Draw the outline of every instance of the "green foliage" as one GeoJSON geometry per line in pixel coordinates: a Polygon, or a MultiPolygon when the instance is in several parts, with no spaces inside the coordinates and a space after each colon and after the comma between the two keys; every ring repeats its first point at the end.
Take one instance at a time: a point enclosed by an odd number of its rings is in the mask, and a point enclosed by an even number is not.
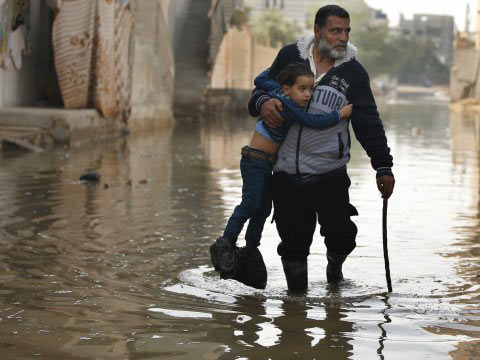
{"type": "Polygon", "coordinates": [[[288,21],[279,10],[273,9],[274,10],[268,9],[262,12],[257,18],[253,25],[253,30],[257,37],[258,43],[268,46],[275,47],[285,45],[295,41],[301,33],[302,29],[299,23],[288,21]]]}
{"type": "Polygon", "coordinates": [[[426,85],[447,84],[449,81],[449,67],[441,62],[435,54],[435,44],[427,43],[413,39],[402,38],[398,38],[393,41],[394,46],[402,50],[398,52],[396,75],[400,83],[409,84],[426,85]]]}
{"type": "Polygon", "coordinates": [[[366,25],[361,32],[360,36],[356,36],[356,40],[351,42],[360,49],[359,50],[358,60],[363,64],[368,71],[371,77],[374,77],[385,74],[391,75],[395,75],[401,65],[398,59],[403,59],[394,41],[390,37],[388,27],[385,25],[373,26],[366,25]]]}
{"type": "Polygon", "coordinates": [[[248,7],[244,7],[244,9],[243,10],[235,9],[230,19],[230,23],[231,25],[236,27],[239,29],[244,25],[248,23],[248,20],[250,16],[251,9],[248,7]]]}

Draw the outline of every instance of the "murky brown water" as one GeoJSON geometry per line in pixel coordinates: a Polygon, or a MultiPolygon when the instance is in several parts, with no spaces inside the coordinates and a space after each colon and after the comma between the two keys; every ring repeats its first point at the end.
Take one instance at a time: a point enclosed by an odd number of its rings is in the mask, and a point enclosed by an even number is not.
{"type": "Polygon", "coordinates": [[[0,359],[269,359],[449,359],[474,359],[480,357],[479,179],[479,121],[449,114],[447,104],[417,104],[384,104],[381,109],[395,159],[396,191],[389,203],[389,248],[394,293],[386,295],[381,234],[381,200],[377,193],[373,172],[364,153],[356,143],[349,169],[352,180],[351,198],[361,214],[355,220],[359,228],[358,246],[345,265],[346,283],[338,289],[328,287],[325,278],[325,249],[318,234],[309,259],[310,289],[307,296],[288,297],[280,261],[275,251],[278,238],[273,224],[267,224],[261,248],[268,268],[269,282],[266,291],[256,291],[235,282],[220,280],[210,266],[208,245],[221,234],[225,221],[240,197],[239,150],[248,141],[255,122],[251,119],[237,118],[182,124],[169,130],[132,137],[127,141],[99,144],[83,149],[63,149],[45,154],[0,159],[0,359]],[[102,173],[101,183],[95,187],[82,184],[76,180],[87,167],[102,173]]]}

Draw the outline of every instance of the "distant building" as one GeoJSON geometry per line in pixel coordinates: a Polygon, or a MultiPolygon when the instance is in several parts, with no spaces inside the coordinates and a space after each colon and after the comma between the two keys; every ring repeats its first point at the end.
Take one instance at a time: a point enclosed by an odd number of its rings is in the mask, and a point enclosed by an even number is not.
{"type": "MultiPolygon", "coordinates": [[[[282,12],[285,17],[291,21],[297,22],[302,28],[306,28],[307,20],[309,17],[313,16],[318,7],[318,0],[244,0],[244,5],[251,9],[251,19],[253,20],[263,11],[269,9],[276,9],[282,12]]],[[[384,25],[388,26],[388,16],[382,11],[371,8],[370,11],[373,25],[384,25]]],[[[355,3],[349,7],[345,9],[348,11],[354,12],[355,8],[355,3]]]]}
{"type": "Polygon", "coordinates": [[[434,44],[436,49],[435,51],[439,61],[448,66],[451,66],[453,61],[454,24],[454,20],[453,16],[443,15],[415,14],[412,20],[406,20],[401,14],[399,25],[399,31],[401,36],[420,39],[426,42],[434,44]]]}
{"type": "Polygon", "coordinates": [[[389,22],[386,12],[385,14],[382,10],[372,9],[371,8],[371,13],[373,25],[383,25],[388,26],[388,22],[389,22]]]}
{"type": "Polygon", "coordinates": [[[306,25],[306,22],[311,10],[319,2],[314,0],[244,0],[244,5],[249,7],[251,10],[251,19],[255,19],[261,12],[267,9],[277,9],[281,11],[285,17],[291,21],[297,22],[303,29],[306,25]]]}

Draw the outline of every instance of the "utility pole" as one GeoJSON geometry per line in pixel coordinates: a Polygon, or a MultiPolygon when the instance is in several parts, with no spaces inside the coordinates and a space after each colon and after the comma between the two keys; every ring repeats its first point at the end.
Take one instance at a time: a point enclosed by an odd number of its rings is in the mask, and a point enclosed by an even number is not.
{"type": "Polygon", "coordinates": [[[477,0],[476,14],[475,23],[474,34],[475,32],[475,47],[478,51],[480,48],[480,34],[479,30],[480,22],[480,0],[477,0]]]}
{"type": "Polygon", "coordinates": [[[464,28],[464,32],[468,34],[469,33],[470,23],[470,4],[467,3],[466,6],[465,21],[464,28]]]}

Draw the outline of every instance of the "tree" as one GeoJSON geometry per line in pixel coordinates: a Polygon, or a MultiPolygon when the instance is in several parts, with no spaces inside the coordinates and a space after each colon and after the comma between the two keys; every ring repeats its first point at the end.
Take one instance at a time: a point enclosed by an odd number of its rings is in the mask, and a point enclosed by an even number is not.
{"type": "Polygon", "coordinates": [[[301,33],[302,29],[298,23],[294,22],[288,21],[279,10],[273,9],[266,9],[257,17],[253,24],[253,30],[257,37],[259,43],[264,45],[273,47],[282,46],[295,41],[301,33]]]}
{"type": "Polygon", "coordinates": [[[419,85],[431,85],[446,84],[449,82],[450,70],[448,66],[440,61],[433,50],[436,45],[411,38],[397,38],[392,43],[398,48],[402,50],[397,61],[398,65],[396,74],[400,83],[419,85]]]}
{"type": "Polygon", "coordinates": [[[231,26],[235,26],[237,29],[241,29],[244,25],[248,23],[248,19],[250,18],[250,14],[251,10],[249,7],[245,7],[242,9],[234,9],[230,19],[230,24],[231,26]]]}

